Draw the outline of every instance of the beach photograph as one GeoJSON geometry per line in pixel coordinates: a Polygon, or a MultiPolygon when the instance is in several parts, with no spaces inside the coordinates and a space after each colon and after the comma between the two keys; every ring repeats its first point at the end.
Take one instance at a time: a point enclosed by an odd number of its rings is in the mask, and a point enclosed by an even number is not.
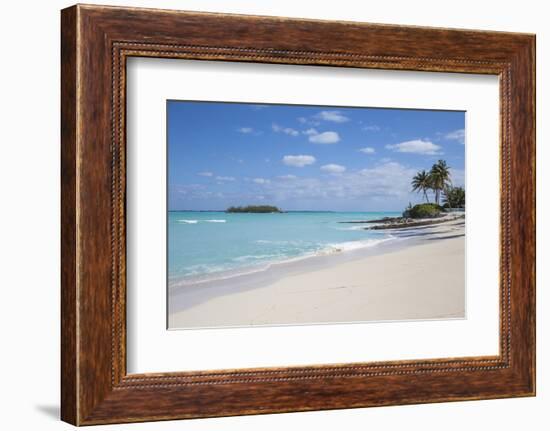
{"type": "Polygon", "coordinates": [[[212,102],[169,100],[167,104],[167,328],[184,329],[380,322],[412,320],[465,319],[465,229],[466,207],[465,172],[465,111],[212,102]]]}

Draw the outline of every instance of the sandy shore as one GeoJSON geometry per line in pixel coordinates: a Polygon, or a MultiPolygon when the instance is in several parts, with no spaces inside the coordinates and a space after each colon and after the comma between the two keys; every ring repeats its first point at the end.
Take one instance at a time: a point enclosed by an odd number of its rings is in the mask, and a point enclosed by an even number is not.
{"type": "Polygon", "coordinates": [[[446,222],[436,226],[402,229],[397,234],[402,238],[387,245],[380,245],[362,253],[344,253],[319,259],[312,258],[296,265],[276,269],[261,274],[207,286],[190,286],[170,292],[169,328],[178,328],[294,324],[392,320],[462,318],[465,314],[465,252],[464,219],[446,222]]]}

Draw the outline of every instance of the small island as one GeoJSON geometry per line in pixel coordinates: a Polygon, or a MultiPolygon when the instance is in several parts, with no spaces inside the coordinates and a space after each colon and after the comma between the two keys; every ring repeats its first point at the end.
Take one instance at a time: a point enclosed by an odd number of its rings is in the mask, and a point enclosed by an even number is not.
{"type": "Polygon", "coordinates": [[[240,206],[236,207],[232,206],[226,209],[226,213],[282,213],[283,211],[279,209],[279,208],[275,206],[265,205],[250,205],[246,206],[240,206]]]}

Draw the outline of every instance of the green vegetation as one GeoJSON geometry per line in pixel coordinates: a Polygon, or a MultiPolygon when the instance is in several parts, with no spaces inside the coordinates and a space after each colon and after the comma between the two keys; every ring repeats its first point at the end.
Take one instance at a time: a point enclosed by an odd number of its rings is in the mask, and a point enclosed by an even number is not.
{"type": "Polygon", "coordinates": [[[444,160],[440,160],[435,164],[433,165],[429,175],[431,182],[431,189],[434,190],[435,196],[435,202],[439,205],[441,193],[448,189],[451,185],[450,174],[450,169],[447,164],[444,160]]]}
{"type": "Polygon", "coordinates": [[[444,198],[445,208],[465,208],[465,191],[463,187],[451,187],[445,190],[444,198]]]}
{"type": "Polygon", "coordinates": [[[413,191],[418,191],[416,192],[422,191],[427,203],[429,203],[429,199],[427,194],[427,190],[431,189],[432,181],[429,173],[424,170],[422,170],[414,176],[411,184],[413,188],[413,191]]]}
{"type": "Polygon", "coordinates": [[[429,172],[423,170],[418,172],[413,178],[411,183],[413,191],[422,192],[428,204],[429,202],[427,191],[432,190],[435,196],[435,203],[439,205],[442,193],[445,194],[448,189],[452,187],[450,168],[444,160],[440,160],[434,164],[429,172]]]}
{"type": "Polygon", "coordinates": [[[274,206],[266,205],[247,205],[249,206],[230,207],[225,211],[228,213],[281,213],[282,211],[278,208],[274,206]]]}
{"type": "Polygon", "coordinates": [[[444,208],[465,208],[465,189],[462,187],[453,187],[451,179],[451,171],[445,160],[438,160],[432,167],[429,172],[425,170],[421,170],[412,178],[411,185],[414,192],[422,193],[427,203],[413,206],[410,204],[403,214],[404,217],[419,218],[428,217],[437,217],[444,208]],[[435,203],[430,203],[428,191],[432,191],[434,196],[435,203]],[[441,197],[443,197],[444,207],[440,206],[441,197]]]}
{"type": "Polygon", "coordinates": [[[411,207],[410,205],[403,213],[403,217],[416,219],[421,218],[434,218],[440,216],[443,209],[440,205],[433,203],[424,203],[422,204],[418,204],[411,207]]]}

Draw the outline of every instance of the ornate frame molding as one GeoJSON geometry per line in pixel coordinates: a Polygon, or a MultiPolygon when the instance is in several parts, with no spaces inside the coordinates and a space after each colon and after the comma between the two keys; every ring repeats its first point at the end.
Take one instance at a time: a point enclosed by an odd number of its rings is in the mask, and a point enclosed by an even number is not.
{"type": "Polygon", "coordinates": [[[534,273],[535,234],[534,143],[534,36],[515,34],[254,17],[79,5],[62,11],[62,368],[62,419],[74,424],[90,424],[337,408],[533,395],[535,378],[534,273]],[[500,355],[493,357],[474,357],[278,368],[126,375],[125,198],[126,59],[132,56],[389,69],[494,74],[500,76],[501,130],[501,210],[500,355]],[[513,209],[519,206],[531,216],[520,221],[513,209]],[[337,31],[341,40],[335,43],[322,35],[337,31]],[[270,29],[257,36],[257,28],[270,29]],[[313,33],[321,41],[307,39],[313,33]],[[284,39],[277,36],[284,29],[284,39]]]}

